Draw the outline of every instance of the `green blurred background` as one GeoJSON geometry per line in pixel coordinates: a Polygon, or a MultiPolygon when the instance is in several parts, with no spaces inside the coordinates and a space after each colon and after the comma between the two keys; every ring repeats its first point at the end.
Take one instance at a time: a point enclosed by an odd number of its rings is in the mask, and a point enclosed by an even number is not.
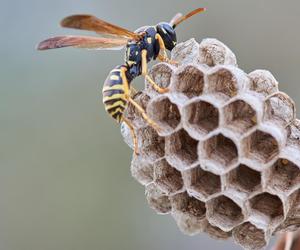
{"type": "MultiPolygon", "coordinates": [[[[101,0],[26,0],[0,0],[0,19],[1,43],[0,50],[0,112],[0,250],[153,250],[240,249],[230,241],[215,241],[204,235],[189,237],[181,234],[171,216],[158,216],[146,204],[143,188],[130,175],[131,150],[123,143],[118,126],[104,111],[100,91],[107,74],[115,65],[122,63],[123,51],[91,51],[68,49],[44,52],[35,52],[35,46],[41,39],[60,34],[87,34],[83,32],[62,29],[57,25],[64,16],[76,13],[92,13],[104,19],[131,29],[169,19],[177,12],[185,13],[197,7],[207,7],[208,11],[182,24],[177,31],[180,42],[195,36],[198,41],[207,37],[215,37],[227,44],[237,55],[239,66],[247,72],[258,68],[269,69],[279,81],[281,90],[286,92],[297,102],[300,98],[299,86],[300,44],[299,26],[300,20],[300,2],[272,0],[183,1],[101,0]]],[[[142,80],[137,80],[136,85],[142,88],[142,80]]]]}

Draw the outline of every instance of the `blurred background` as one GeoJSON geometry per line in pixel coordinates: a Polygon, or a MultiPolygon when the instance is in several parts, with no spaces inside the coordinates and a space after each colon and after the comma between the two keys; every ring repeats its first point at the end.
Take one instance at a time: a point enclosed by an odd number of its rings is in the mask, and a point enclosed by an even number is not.
{"type": "MultiPolygon", "coordinates": [[[[300,2],[275,0],[221,1],[216,0],[202,1],[187,0],[183,1],[103,0],[26,0],[0,0],[0,17],[1,43],[0,50],[0,245],[0,250],[141,250],[165,250],[198,249],[229,250],[241,249],[230,241],[215,241],[204,235],[189,237],[181,234],[171,216],[158,216],[146,204],[143,187],[130,176],[131,150],[123,143],[118,126],[104,111],[101,93],[102,85],[109,71],[123,61],[123,51],[92,51],[69,49],[41,52],[35,51],[35,45],[43,39],[60,34],[87,34],[83,32],[61,29],[58,24],[63,17],[76,13],[90,13],[132,30],[147,24],[154,24],[164,20],[168,21],[177,12],[185,13],[197,7],[208,7],[207,13],[192,18],[178,27],[178,41],[184,41],[194,36],[198,41],[207,37],[214,37],[225,43],[235,52],[240,67],[248,73],[257,68],[270,70],[280,83],[280,89],[290,95],[296,102],[300,103],[299,69],[300,61],[300,2]]],[[[140,78],[134,83],[140,89],[143,85],[140,78]]]]}

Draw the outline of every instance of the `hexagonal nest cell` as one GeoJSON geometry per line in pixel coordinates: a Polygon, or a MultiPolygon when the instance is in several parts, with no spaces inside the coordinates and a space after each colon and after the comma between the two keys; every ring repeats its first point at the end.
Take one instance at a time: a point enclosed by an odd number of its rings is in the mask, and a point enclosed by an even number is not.
{"type": "Polygon", "coordinates": [[[219,70],[208,76],[208,86],[207,84],[208,90],[207,88],[208,93],[211,93],[216,95],[220,98],[226,99],[227,100],[232,97],[236,95],[238,90],[237,87],[237,80],[233,74],[227,69],[223,68],[219,69],[219,70]]]}
{"type": "Polygon", "coordinates": [[[256,112],[249,104],[242,100],[237,100],[227,105],[224,109],[225,126],[230,129],[241,134],[245,133],[246,132],[257,124],[257,117],[256,112]]]}
{"type": "Polygon", "coordinates": [[[174,168],[164,159],[154,163],[154,181],[160,189],[164,192],[168,194],[170,193],[174,193],[182,189],[183,185],[183,182],[182,177],[180,172],[174,168]]]}
{"type": "Polygon", "coordinates": [[[258,228],[254,225],[249,222],[246,222],[234,229],[233,234],[233,236],[237,243],[246,249],[257,249],[257,250],[261,249],[267,244],[266,239],[266,235],[264,231],[264,230],[258,228]]]}
{"type": "Polygon", "coordinates": [[[148,109],[148,113],[153,120],[159,125],[162,130],[167,131],[172,131],[179,125],[181,118],[181,116],[178,108],[176,104],[172,103],[168,97],[162,97],[164,98],[159,98],[149,104],[148,109]]]}
{"type": "Polygon", "coordinates": [[[292,190],[300,187],[300,170],[299,166],[298,166],[292,162],[286,159],[279,158],[276,162],[271,168],[268,184],[271,188],[277,191],[277,190],[285,193],[288,192],[292,191],[292,190]]]}
{"type": "MultiPolygon", "coordinates": [[[[128,103],[128,107],[125,110],[124,115],[128,120],[132,122],[135,127],[137,128],[141,127],[145,125],[145,121],[144,120],[141,116],[140,112],[130,103],[128,103]]],[[[137,103],[145,110],[150,100],[150,97],[146,93],[138,92],[133,97],[136,102],[137,103]]]]}
{"type": "Polygon", "coordinates": [[[188,97],[189,98],[190,98],[201,95],[203,91],[204,85],[204,75],[202,71],[198,68],[191,65],[189,65],[183,69],[178,73],[176,82],[174,85],[175,91],[178,92],[182,93],[188,97]]]}
{"type": "Polygon", "coordinates": [[[195,133],[201,135],[199,136],[204,136],[218,127],[219,123],[219,113],[218,109],[211,104],[205,101],[197,101],[192,103],[191,103],[185,107],[184,111],[187,128],[193,131],[190,133],[195,133]]]}
{"type": "Polygon", "coordinates": [[[282,202],[278,196],[270,194],[270,193],[265,192],[260,194],[259,194],[250,199],[250,207],[258,213],[267,217],[271,219],[271,220],[276,219],[283,218],[284,214],[283,210],[283,206],[282,202]]]}
{"type": "Polygon", "coordinates": [[[217,227],[212,225],[209,223],[207,223],[206,228],[205,226],[204,232],[208,234],[211,238],[217,239],[221,239],[225,240],[232,236],[232,231],[226,232],[217,227]]]}
{"type": "Polygon", "coordinates": [[[211,195],[221,192],[221,177],[210,172],[204,170],[199,166],[198,166],[194,168],[183,172],[184,180],[185,184],[187,188],[193,195],[198,196],[196,197],[202,196],[206,198],[210,196],[211,195]]]}
{"type": "MultiPolygon", "coordinates": [[[[153,89],[147,81],[145,90],[131,97],[145,109],[146,113],[158,126],[152,126],[145,121],[139,111],[129,104],[123,115],[132,123],[137,139],[139,155],[133,157],[131,170],[133,175],[142,185],[146,186],[146,195],[149,205],[159,213],[164,214],[170,213],[183,233],[192,235],[204,232],[215,238],[225,239],[233,235],[236,242],[246,249],[259,249],[267,245],[271,235],[278,232],[300,228],[300,156],[300,120],[295,119],[294,104],[289,97],[278,90],[278,83],[269,71],[257,70],[248,75],[237,67],[236,58],[226,45],[214,39],[206,39],[200,44],[192,39],[186,42],[178,44],[171,52],[171,58],[177,64],[160,63],[153,68],[150,75],[157,84],[164,87],[169,86],[169,92],[161,95],[153,89]]],[[[132,147],[132,139],[129,127],[123,124],[122,132],[126,142],[132,147]]]]}
{"type": "Polygon", "coordinates": [[[284,126],[285,126],[292,122],[295,118],[295,105],[294,103],[290,97],[283,93],[277,93],[268,98],[265,103],[265,119],[274,121],[278,121],[280,123],[284,126]]]}
{"type": "Polygon", "coordinates": [[[208,205],[207,210],[207,215],[208,219],[213,225],[217,225],[218,226],[222,229],[229,231],[234,227],[242,222],[244,218],[242,210],[234,201],[227,197],[223,195],[208,201],[207,204],[208,205]]]}
{"type": "Polygon", "coordinates": [[[172,207],[171,204],[169,197],[162,192],[155,184],[152,183],[148,185],[147,184],[145,194],[146,192],[146,198],[150,207],[154,209],[157,213],[164,214],[171,212],[172,207]]]}
{"type": "Polygon", "coordinates": [[[188,167],[196,162],[198,158],[197,148],[198,142],[189,136],[189,135],[185,130],[181,129],[181,130],[166,138],[166,156],[169,162],[170,162],[179,169],[183,169],[188,167]]]}
{"type": "Polygon", "coordinates": [[[207,140],[203,143],[203,147],[205,152],[205,159],[208,159],[213,162],[217,163],[224,169],[226,169],[237,162],[238,158],[238,152],[237,147],[233,141],[222,134],[221,134],[214,136],[207,140]]]}
{"type": "Polygon", "coordinates": [[[164,156],[165,145],[165,141],[164,137],[159,136],[157,132],[152,128],[152,127],[148,126],[142,128],[137,131],[137,137],[139,140],[139,153],[143,155],[143,157],[144,157],[151,160],[155,160],[164,156]]]}
{"type": "Polygon", "coordinates": [[[243,192],[250,193],[256,190],[261,187],[261,173],[254,170],[243,164],[240,164],[239,166],[228,173],[228,179],[230,186],[231,186],[236,189],[243,192]]]}
{"type": "Polygon", "coordinates": [[[271,135],[265,132],[258,130],[257,130],[251,134],[244,142],[245,147],[244,150],[246,152],[246,156],[250,158],[252,158],[259,161],[264,164],[270,161],[279,154],[279,147],[278,143],[275,138],[271,135]]]}
{"type": "Polygon", "coordinates": [[[172,196],[171,198],[171,202],[173,210],[174,211],[179,211],[194,217],[198,217],[200,219],[206,218],[205,217],[206,210],[205,203],[191,196],[190,196],[185,192],[172,196]]]}
{"type": "Polygon", "coordinates": [[[153,165],[145,161],[141,161],[137,158],[134,158],[131,165],[131,173],[134,178],[143,185],[147,185],[153,181],[154,172],[153,165]]]}
{"type": "MultiPolygon", "coordinates": [[[[150,74],[149,74],[153,81],[159,86],[163,88],[169,87],[171,79],[172,73],[172,66],[166,63],[160,63],[156,65],[150,70],[150,74]]],[[[146,81],[146,89],[151,89],[154,93],[154,91],[153,87],[149,84],[147,80],[146,81]]]]}

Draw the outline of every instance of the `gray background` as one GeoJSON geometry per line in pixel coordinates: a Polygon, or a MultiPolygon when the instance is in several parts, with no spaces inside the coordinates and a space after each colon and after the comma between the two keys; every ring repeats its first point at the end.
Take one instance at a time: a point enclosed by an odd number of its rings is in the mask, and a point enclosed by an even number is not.
{"type": "MultiPolygon", "coordinates": [[[[77,0],[29,0],[25,1],[0,0],[0,85],[0,219],[0,250],[148,250],[240,249],[229,241],[215,241],[204,235],[189,237],[181,234],[170,216],[158,216],[146,205],[143,188],[129,175],[131,152],[123,142],[117,124],[104,113],[100,91],[108,71],[123,61],[123,51],[91,51],[68,49],[37,53],[34,49],[37,42],[50,36],[61,34],[87,34],[59,28],[58,23],[62,17],[75,13],[90,13],[133,30],[140,26],[170,19],[178,11],[185,13],[197,7],[207,6],[208,11],[182,24],[177,31],[180,42],[194,36],[199,41],[207,37],[215,37],[227,44],[236,53],[240,67],[248,72],[258,68],[269,69],[279,81],[281,90],[285,91],[296,101],[300,102],[299,83],[300,48],[299,43],[300,1],[254,0],[201,1],[123,0],[77,0]]],[[[142,80],[137,80],[136,86],[142,87],[142,80]]]]}

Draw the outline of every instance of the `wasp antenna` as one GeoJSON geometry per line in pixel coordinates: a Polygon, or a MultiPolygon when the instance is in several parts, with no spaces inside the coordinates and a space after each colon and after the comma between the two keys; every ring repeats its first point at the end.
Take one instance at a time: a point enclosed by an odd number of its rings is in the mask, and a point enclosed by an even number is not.
{"type": "Polygon", "coordinates": [[[187,14],[183,16],[181,15],[180,17],[178,14],[178,18],[173,19],[171,22],[172,27],[175,28],[181,23],[191,17],[199,13],[203,13],[202,12],[206,11],[206,8],[198,8],[194,10],[187,14]]]}

